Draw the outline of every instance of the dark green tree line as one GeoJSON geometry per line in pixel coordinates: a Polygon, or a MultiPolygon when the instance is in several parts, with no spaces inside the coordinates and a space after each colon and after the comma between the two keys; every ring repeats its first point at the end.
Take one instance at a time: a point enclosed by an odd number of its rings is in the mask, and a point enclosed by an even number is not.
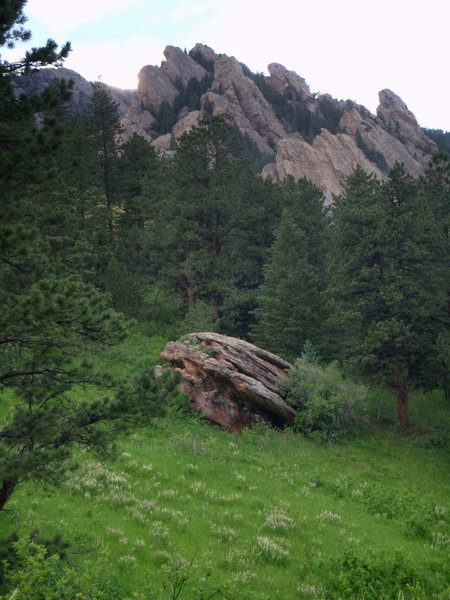
{"type": "Polygon", "coordinates": [[[429,206],[423,201],[416,181],[406,174],[402,167],[398,165],[391,170],[388,181],[382,184],[358,168],[348,180],[346,192],[336,203],[335,212],[333,256],[330,265],[331,292],[335,312],[334,319],[340,326],[339,335],[345,357],[350,359],[354,365],[368,373],[372,380],[380,382],[395,392],[400,422],[405,425],[409,423],[408,408],[410,384],[419,380],[432,349],[432,341],[442,328],[438,318],[446,304],[443,281],[444,270],[441,258],[442,248],[437,231],[437,225],[429,206]]]}

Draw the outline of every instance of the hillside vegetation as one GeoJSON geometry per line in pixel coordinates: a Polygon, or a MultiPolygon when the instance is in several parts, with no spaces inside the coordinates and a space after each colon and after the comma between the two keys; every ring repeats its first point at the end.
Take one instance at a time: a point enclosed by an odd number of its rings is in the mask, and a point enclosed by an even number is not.
{"type": "MultiPolygon", "coordinates": [[[[434,155],[422,176],[415,179],[397,162],[382,181],[358,167],[345,181],[345,192],[326,206],[321,190],[305,178],[274,182],[255,175],[234,132],[224,119],[213,115],[179,137],[168,156],[160,156],[144,138],[134,135],[124,143],[114,101],[106,85],[94,83],[87,113],[72,117],[65,109],[73,84],[58,80],[37,96],[18,95],[14,78],[48,64],[61,64],[71,48],[50,41],[14,64],[0,59],[0,594],[1,600],[96,600],[312,598],[327,600],[449,600],[449,501],[448,495],[450,382],[449,285],[450,157],[444,152],[434,155]],[[155,379],[154,366],[166,342],[202,330],[247,339],[293,363],[284,391],[294,429],[257,427],[237,437],[212,425],[192,409],[171,369],[155,379]]],[[[22,9],[26,0],[7,0],[0,13],[0,48],[29,37],[22,9]]]]}
{"type": "MultiPolygon", "coordinates": [[[[79,468],[68,476],[60,487],[44,489],[31,485],[22,486],[8,505],[12,511],[1,515],[3,533],[18,531],[21,536],[33,531],[48,539],[59,533],[67,545],[49,580],[63,578],[65,569],[74,569],[74,590],[91,586],[92,597],[122,598],[216,598],[412,599],[447,599],[450,533],[448,473],[450,412],[439,398],[418,393],[413,395],[411,432],[398,431],[385,393],[373,393],[359,416],[360,423],[354,437],[343,443],[318,445],[291,431],[280,432],[263,427],[236,437],[173,406],[167,415],[118,439],[116,461],[99,461],[83,451],[74,455],[79,468]]],[[[158,354],[163,342],[137,335],[102,359],[119,372],[135,371],[158,354]]],[[[35,578],[38,565],[28,565],[18,589],[35,578]]],[[[41,594],[29,598],[54,597],[41,594]]]]}

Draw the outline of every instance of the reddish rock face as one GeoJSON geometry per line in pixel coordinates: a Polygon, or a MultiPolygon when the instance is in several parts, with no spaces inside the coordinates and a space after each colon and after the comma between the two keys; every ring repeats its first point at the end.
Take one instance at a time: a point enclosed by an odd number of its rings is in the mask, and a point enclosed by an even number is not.
{"type": "Polygon", "coordinates": [[[181,341],[168,343],[160,356],[172,364],[174,369],[180,371],[183,377],[182,389],[190,395],[193,406],[212,420],[229,430],[238,432],[258,421],[264,421],[279,427],[293,424],[295,417],[295,410],[285,403],[277,392],[277,382],[291,366],[288,362],[245,341],[211,332],[190,334],[181,341]]]}

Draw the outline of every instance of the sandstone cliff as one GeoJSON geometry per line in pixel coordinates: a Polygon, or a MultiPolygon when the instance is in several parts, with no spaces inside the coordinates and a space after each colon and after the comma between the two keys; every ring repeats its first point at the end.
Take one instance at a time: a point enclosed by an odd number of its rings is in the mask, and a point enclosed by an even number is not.
{"type": "MultiPolygon", "coordinates": [[[[70,108],[73,113],[79,113],[84,111],[89,104],[92,94],[92,84],[76,72],[70,69],[64,68],[46,68],[30,74],[18,77],[14,80],[18,94],[24,93],[28,95],[41,93],[56,79],[72,80],[74,84],[70,108]]],[[[114,87],[108,86],[113,100],[118,106],[118,114],[123,116],[137,99],[137,94],[136,90],[122,90],[114,87]]]]}
{"type": "MultiPolygon", "coordinates": [[[[241,136],[250,158],[260,165],[266,163],[261,175],[280,181],[289,174],[297,178],[306,177],[322,189],[328,202],[343,191],[343,181],[358,165],[382,178],[397,161],[403,163],[407,171],[414,176],[422,174],[436,145],[422,130],[407,106],[394,92],[384,89],[379,94],[380,103],[376,115],[352,101],[337,100],[326,94],[313,94],[303,78],[278,63],[268,65],[269,76],[252,72],[235,58],[218,54],[206,45],[196,44],[189,53],[173,46],[167,46],[164,52],[165,59],[160,66],[148,65],[140,69],[138,91],[121,91],[111,87],[112,97],[119,105],[125,140],[135,133],[140,134],[162,153],[171,153],[178,138],[208,115],[222,115],[241,136]]],[[[27,93],[42,90],[55,76],[75,79],[72,109],[80,112],[90,100],[91,85],[76,73],[65,69],[44,69],[35,76],[19,79],[18,89],[27,93]]]]}
{"type": "Polygon", "coordinates": [[[303,78],[278,63],[268,65],[269,76],[251,73],[248,68],[233,57],[217,54],[207,46],[198,43],[188,54],[172,46],[166,48],[164,53],[166,60],[159,66],[145,66],[139,74],[138,101],[123,118],[123,125],[131,132],[140,130],[163,153],[173,147],[173,141],[208,114],[222,115],[259,154],[267,159],[262,175],[278,181],[291,174],[295,178],[307,177],[323,190],[327,201],[332,202],[334,196],[343,192],[343,180],[358,165],[382,178],[397,161],[403,163],[407,171],[415,176],[422,174],[431,154],[436,148],[434,142],[427,137],[404,102],[390,90],[380,91],[380,105],[375,116],[353,101],[339,101],[328,95],[314,95],[303,78]],[[199,106],[190,106],[187,98],[184,107],[179,106],[183,91],[194,81],[208,83],[202,88],[198,85],[199,106]],[[157,116],[163,103],[172,107],[174,124],[167,130],[161,127],[157,116]]]}

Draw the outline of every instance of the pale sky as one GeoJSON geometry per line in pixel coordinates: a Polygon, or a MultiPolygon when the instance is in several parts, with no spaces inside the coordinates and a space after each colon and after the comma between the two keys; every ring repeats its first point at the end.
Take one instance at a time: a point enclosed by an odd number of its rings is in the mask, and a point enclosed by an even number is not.
{"type": "MultiPolygon", "coordinates": [[[[128,89],[136,88],[138,71],[147,64],[160,65],[166,44],[190,49],[198,42],[205,43],[217,52],[236,57],[253,71],[267,73],[267,64],[277,62],[304,77],[312,92],[327,93],[338,99],[350,99],[362,104],[374,113],[378,104],[378,91],[388,87],[402,98],[422,126],[450,131],[450,109],[449,44],[450,0],[376,0],[278,0],[270,2],[263,0],[80,0],[29,0],[24,11],[29,18],[28,27],[33,31],[32,46],[41,45],[49,36],[60,44],[70,41],[74,50],[64,64],[92,82],[99,78],[107,84],[128,89]]],[[[14,52],[23,54],[24,46],[20,45],[14,52]]]]}

